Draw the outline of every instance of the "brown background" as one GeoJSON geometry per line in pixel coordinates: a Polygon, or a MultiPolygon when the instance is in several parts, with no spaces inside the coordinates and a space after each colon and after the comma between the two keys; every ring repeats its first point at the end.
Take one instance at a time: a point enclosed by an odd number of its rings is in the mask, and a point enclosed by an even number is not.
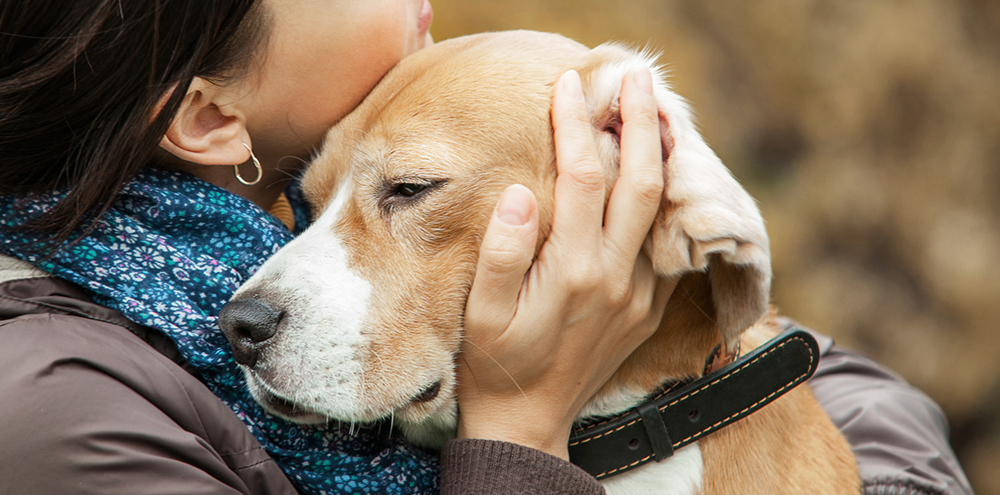
{"type": "Polygon", "coordinates": [[[761,204],[771,237],[775,277],[772,299],[784,313],[886,363],[940,403],[950,419],[953,444],[978,494],[1000,495],[1000,209],[1000,0],[491,0],[432,0],[436,12],[432,32],[437,40],[488,30],[525,29],[558,32],[592,46],[614,39],[662,52],[661,62],[671,67],[673,88],[692,102],[707,141],[761,204]]]}

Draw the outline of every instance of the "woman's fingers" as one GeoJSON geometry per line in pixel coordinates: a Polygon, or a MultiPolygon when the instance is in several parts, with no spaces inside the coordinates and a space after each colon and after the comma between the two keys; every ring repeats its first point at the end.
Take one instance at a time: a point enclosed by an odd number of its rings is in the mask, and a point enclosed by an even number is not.
{"type": "Polygon", "coordinates": [[[623,79],[620,102],[623,124],[620,150],[620,174],[609,200],[605,221],[605,239],[611,249],[619,255],[621,261],[630,263],[634,260],[647,234],[659,208],[664,186],[664,171],[657,105],[652,93],[652,78],[649,70],[645,68],[628,72],[623,79]]]}
{"type": "Polygon", "coordinates": [[[538,233],[538,213],[536,199],[531,191],[520,185],[512,185],[502,195],[490,221],[481,246],[476,273],[467,304],[466,328],[497,333],[493,335],[479,335],[469,336],[476,340],[482,339],[493,340],[507,327],[513,317],[524,277],[532,262],[538,233]]]}
{"type": "Polygon", "coordinates": [[[585,103],[579,74],[572,70],[567,72],[557,81],[553,99],[552,116],[558,175],[556,183],[552,241],[560,242],[560,237],[574,240],[574,248],[581,254],[596,254],[601,245],[601,229],[604,213],[606,178],[597,153],[592,122],[585,103]]]}

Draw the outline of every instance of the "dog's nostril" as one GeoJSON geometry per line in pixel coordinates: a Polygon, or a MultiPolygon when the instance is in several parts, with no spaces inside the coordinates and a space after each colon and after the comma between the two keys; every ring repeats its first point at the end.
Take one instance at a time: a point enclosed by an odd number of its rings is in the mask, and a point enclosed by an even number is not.
{"type": "Polygon", "coordinates": [[[413,398],[413,402],[421,403],[430,401],[437,397],[440,391],[441,386],[441,382],[439,381],[428,387],[415,397],[413,398]]]}
{"type": "Polygon", "coordinates": [[[248,366],[254,366],[259,355],[258,344],[270,339],[276,334],[282,313],[261,301],[256,299],[243,299],[229,302],[225,305],[219,315],[218,322],[221,329],[233,348],[234,357],[238,363],[248,366]]]}
{"type": "Polygon", "coordinates": [[[254,343],[260,343],[273,337],[276,333],[282,313],[261,301],[256,299],[245,299],[230,302],[224,306],[219,316],[219,323],[227,337],[231,333],[238,338],[250,340],[254,343]]]}

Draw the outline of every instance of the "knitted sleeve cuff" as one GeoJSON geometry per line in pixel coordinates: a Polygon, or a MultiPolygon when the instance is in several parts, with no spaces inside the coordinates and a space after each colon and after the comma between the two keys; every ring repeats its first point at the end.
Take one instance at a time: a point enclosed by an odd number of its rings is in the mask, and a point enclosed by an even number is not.
{"type": "Polygon", "coordinates": [[[465,495],[486,494],[605,494],[604,489],[591,475],[570,462],[534,449],[511,443],[479,439],[459,439],[448,441],[441,453],[442,476],[441,485],[441,495],[461,494],[465,495]]]}

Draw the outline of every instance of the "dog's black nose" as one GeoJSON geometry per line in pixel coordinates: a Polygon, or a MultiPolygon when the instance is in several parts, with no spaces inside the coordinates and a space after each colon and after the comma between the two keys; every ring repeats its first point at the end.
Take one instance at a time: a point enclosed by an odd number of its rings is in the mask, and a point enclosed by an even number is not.
{"type": "Polygon", "coordinates": [[[263,302],[257,299],[242,299],[229,302],[224,306],[219,315],[218,322],[224,334],[231,344],[236,362],[252,368],[256,363],[263,343],[271,338],[276,334],[282,313],[263,302]]]}

